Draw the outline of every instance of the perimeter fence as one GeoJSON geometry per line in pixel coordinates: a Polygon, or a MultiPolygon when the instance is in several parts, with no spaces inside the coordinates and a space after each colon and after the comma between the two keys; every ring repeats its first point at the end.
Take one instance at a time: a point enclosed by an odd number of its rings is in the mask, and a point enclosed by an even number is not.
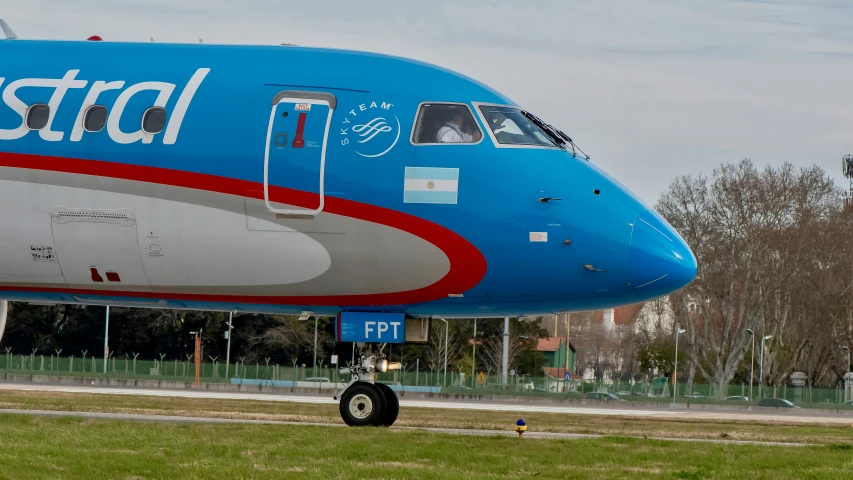
{"type": "MultiPolygon", "coordinates": [[[[594,399],[603,403],[638,402],[701,404],[756,405],[760,399],[784,399],[799,407],[844,410],[853,410],[853,399],[845,399],[843,387],[830,388],[777,386],[762,386],[759,393],[758,385],[739,384],[729,385],[722,393],[712,385],[679,383],[674,398],[671,384],[664,379],[648,382],[566,380],[545,376],[509,376],[504,384],[500,375],[479,374],[475,375],[418,369],[406,364],[404,370],[378,374],[377,380],[405,391],[467,395],[502,395],[540,397],[559,399],[594,399]]],[[[190,355],[179,358],[140,359],[132,354],[118,357],[64,356],[60,350],[53,355],[29,354],[15,354],[8,350],[0,353],[0,373],[8,375],[37,375],[195,382],[195,359],[190,355]]],[[[350,378],[339,374],[338,369],[327,366],[316,367],[295,364],[279,365],[267,360],[260,362],[246,362],[239,357],[227,365],[216,357],[200,364],[200,382],[241,385],[306,386],[329,389],[339,388],[350,378]]]]}

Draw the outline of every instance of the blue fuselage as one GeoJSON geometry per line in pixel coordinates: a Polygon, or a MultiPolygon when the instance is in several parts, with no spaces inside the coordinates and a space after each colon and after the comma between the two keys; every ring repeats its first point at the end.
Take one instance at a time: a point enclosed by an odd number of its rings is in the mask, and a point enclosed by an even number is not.
{"type": "Polygon", "coordinates": [[[490,124],[484,106],[516,107],[512,101],[480,83],[444,69],[405,59],[364,53],[309,48],[0,40],[0,181],[0,299],[273,312],[375,310],[404,312],[413,315],[498,316],[598,309],[639,302],[671,292],[693,280],[696,260],[677,232],[636,197],[593,164],[560,146],[502,143],[490,124]],[[453,143],[418,140],[416,129],[427,106],[466,106],[475,140],[453,143]],[[102,107],[108,117],[103,128],[87,108],[102,107]],[[38,118],[40,105],[49,106],[48,126],[38,118]]]}

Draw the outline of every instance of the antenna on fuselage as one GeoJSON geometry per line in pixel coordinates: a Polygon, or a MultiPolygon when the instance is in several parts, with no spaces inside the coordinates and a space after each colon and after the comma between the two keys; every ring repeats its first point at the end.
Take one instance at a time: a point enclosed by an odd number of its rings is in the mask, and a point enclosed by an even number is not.
{"type": "Polygon", "coordinates": [[[0,19],[0,28],[3,32],[6,38],[11,40],[19,38],[4,19],[0,19]]]}

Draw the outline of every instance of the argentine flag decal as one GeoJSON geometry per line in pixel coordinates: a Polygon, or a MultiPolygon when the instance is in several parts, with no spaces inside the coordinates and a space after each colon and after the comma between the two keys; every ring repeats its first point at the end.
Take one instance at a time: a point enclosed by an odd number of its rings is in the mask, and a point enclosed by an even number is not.
{"type": "Polygon", "coordinates": [[[404,203],[457,204],[459,168],[405,167],[404,203]]]}

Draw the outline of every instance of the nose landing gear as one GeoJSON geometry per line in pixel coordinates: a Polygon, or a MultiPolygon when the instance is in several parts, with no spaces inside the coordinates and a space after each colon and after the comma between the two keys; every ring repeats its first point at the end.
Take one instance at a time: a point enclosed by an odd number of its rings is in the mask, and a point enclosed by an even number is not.
{"type": "Polygon", "coordinates": [[[387,385],[375,382],[376,373],[400,368],[400,364],[396,362],[388,362],[382,353],[374,354],[369,350],[360,355],[358,363],[341,369],[342,374],[352,374],[352,379],[335,399],[340,401],[339,410],[342,418],[348,426],[382,426],[389,427],[396,421],[399,411],[399,402],[395,392],[387,385]]]}
{"type": "Polygon", "coordinates": [[[339,407],[341,416],[345,423],[350,426],[365,426],[369,425],[390,427],[396,421],[399,411],[399,401],[394,391],[385,384],[363,382],[359,381],[352,385],[341,395],[339,407]]]}
{"type": "Polygon", "coordinates": [[[379,383],[374,384],[384,395],[386,403],[386,411],[379,424],[380,425],[389,427],[395,423],[399,413],[399,401],[395,392],[387,385],[379,383]]]}

